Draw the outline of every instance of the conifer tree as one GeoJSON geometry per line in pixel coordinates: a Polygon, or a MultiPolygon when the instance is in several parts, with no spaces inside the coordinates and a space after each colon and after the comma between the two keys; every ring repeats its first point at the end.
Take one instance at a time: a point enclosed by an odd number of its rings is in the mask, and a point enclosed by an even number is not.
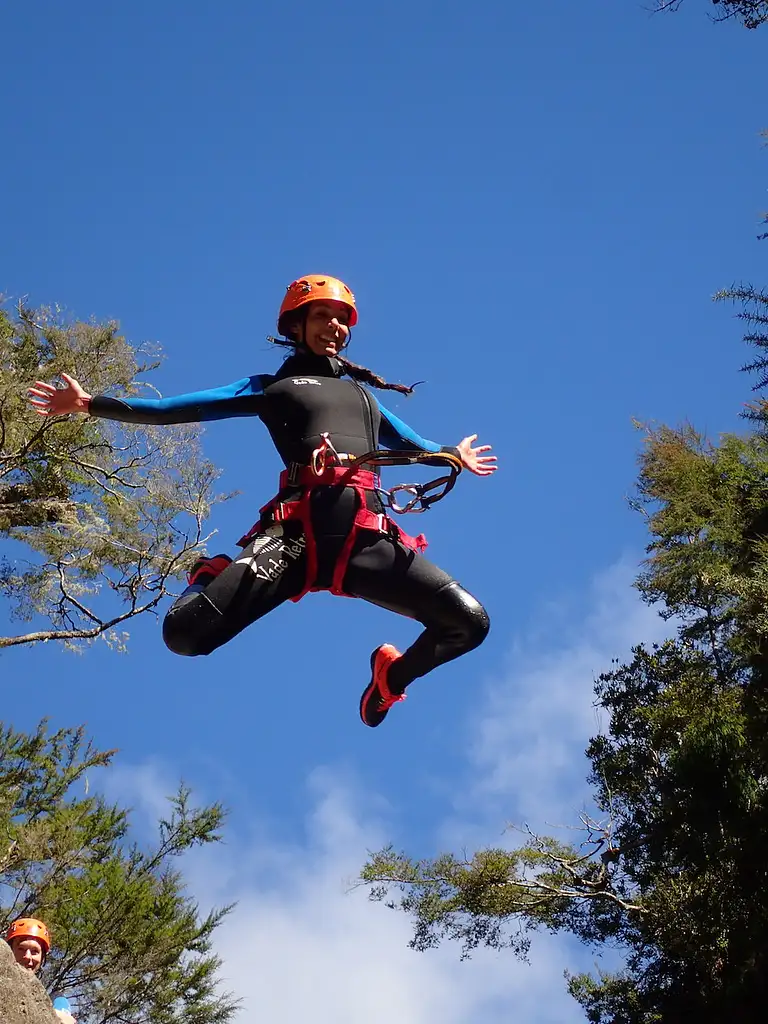
{"type": "Polygon", "coordinates": [[[30,735],[0,724],[0,924],[3,930],[17,917],[40,917],[50,928],[54,945],[41,977],[48,990],[68,997],[79,1024],[226,1024],[234,1014],[237,1002],[219,987],[220,960],[211,950],[212,933],[231,908],[225,907],[202,912],[186,891],[178,865],[185,851],[218,841],[225,814],[219,804],[195,807],[185,786],[169,798],[168,813],[158,822],[155,842],[142,844],[133,838],[129,811],[92,791],[98,783],[99,770],[109,765],[115,752],[97,750],[81,728],[50,732],[45,721],[30,735]]]}

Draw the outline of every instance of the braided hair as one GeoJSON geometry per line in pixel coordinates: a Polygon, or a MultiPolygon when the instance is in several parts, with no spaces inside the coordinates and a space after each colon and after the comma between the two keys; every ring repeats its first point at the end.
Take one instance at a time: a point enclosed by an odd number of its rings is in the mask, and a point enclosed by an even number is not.
{"type": "MultiPolygon", "coordinates": [[[[378,389],[392,390],[405,395],[412,394],[419,381],[410,386],[402,384],[389,382],[368,368],[359,365],[338,354],[336,359],[339,363],[344,374],[361,383],[367,384],[378,389]]],[[[296,350],[299,344],[295,336],[298,328],[306,318],[306,308],[300,308],[284,315],[283,322],[285,329],[285,338],[277,338],[269,335],[267,340],[274,344],[296,350]]]]}

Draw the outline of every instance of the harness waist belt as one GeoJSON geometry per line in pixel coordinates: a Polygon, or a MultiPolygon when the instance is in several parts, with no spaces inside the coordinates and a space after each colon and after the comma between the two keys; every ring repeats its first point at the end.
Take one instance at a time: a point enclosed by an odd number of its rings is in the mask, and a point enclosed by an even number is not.
{"type": "Polygon", "coordinates": [[[351,486],[359,485],[366,490],[376,490],[380,484],[379,474],[369,470],[351,467],[328,466],[319,474],[310,466],[293,463],[289,469],[280,472],[279,485],[281,490],[290,486],[302,486],[311,487],[344,484],[351,486]]]}
{"type": "Polygon", "coordinates": [[[343,589],[343,581],[358,533],[363,529],[391,536],[411,550],[422,552],[427,546],[426,536],[411,537],[384,513],[375,512],[367,507],[366,492],[377,491],[380,481],[377,473],[355,467],[327,467],[319,474],[310,466],[299,466],[295,464],[280,474],[280,490],[260,511],[260,518],[237,543],[243,548],[274,524],[297,519],[303,527],[306,542],[307,568],[304,585],[300,593],[291,599],[296,603],[310,591],[330,590],[336,596],[355,596],[346,594],[343,589]],[[311,516],[311,494],[317,487],[341,485],[354,489],[357,497],[357,506],[354,518],[336,562],[330,587],[319,586],[317,580],[318,567],[317,546],[311,516]],[[284,501],[281,497],[286,489],[301,487],[299,496],[284,501]]]}

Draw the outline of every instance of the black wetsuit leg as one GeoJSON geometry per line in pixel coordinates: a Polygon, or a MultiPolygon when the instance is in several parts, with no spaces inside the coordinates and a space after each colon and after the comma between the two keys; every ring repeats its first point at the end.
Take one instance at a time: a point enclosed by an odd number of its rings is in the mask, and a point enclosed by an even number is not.
{"type": "Polygon", "coordinates": [[[249,625],[300,592],[306,576],[306,548],[301,524],[290,522],[275,528],[275,536],[260,535],[218,576],[201,592],[182,595],[168,611],[163,624],[163,637],[166,644],[174,653],[187,656],[207,655],[230,640],[249,625]]]}
{"type": "Polygon", "coordinates": [[[393,693],[401,693],[409,683],[440,665],[459,657],[480,645],[488,633],[490,620],[483,606],[455,580],[419,553],[406,549],[400,542],[382,535],[363,533],[358,539],[345,576],[344,586],[345,592],[421,622],[426,628],[417,639],[389,669],[388,684],[393,693]]]}
{"type": "MultiPolygon", "coordinates": [[[[487,612],[461,585],[427,559],[388,536],[365,531],[358,536],[344,581],[345,592],[421,622],[426,629],[390,670],[388,678],[392,692],[401,692],[412,680],[480,645],[489,630],[487,612]]],[[[260,535],[202,592],[182,595],[168,611],[162,630],[167,646],[176,653],[189,656],[208,655],[251,624],[302,591],[306,576],[306,546],[301,525],[293,520],[273,529],[276,535],[260,535]]],[[[318,584],[329,588],[337,558],[351,526],[355,508],[354,492],[345,488],[322,487],[313,494],[313,524],[318,550],[318,584]]]]}
{"type": "MultiPolygon", "coordinates": [[[[207,655],[227,642],[249,625],[301,592],[305,584],[307,568],[306,544],[302,525],[294,519],[272,527],[267,534],[260,535],[222,572],[201,592],[182,595],[169,610],[163,624],[163,635],[166,645],[175,653],[188,656],[207,655]]],[[[318,568],[317,579],[321,586],[330,586],[336,561],[352,526],[356,505],[355,492],[343,487],[318,487],[312,498],[312,520],[317,546],[318,568]]]]}

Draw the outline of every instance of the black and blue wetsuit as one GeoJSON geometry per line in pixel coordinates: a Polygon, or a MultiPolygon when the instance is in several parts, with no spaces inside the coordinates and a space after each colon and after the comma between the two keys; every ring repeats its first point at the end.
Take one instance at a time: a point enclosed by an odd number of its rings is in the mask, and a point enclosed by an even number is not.
{"type": "MultiPolygon", "coordinates": [[[[356,457],[378,448],[432,452],[454,451],[421,437],[379,403],[369,390],[355,381],[341,378],[341,366],[335,359],[298,352],[286,359],[277,374],[252,376],[219,388],[166,399],[115,399],[98,395],[91,400],[90,415],[126,422],[164,424],[207,421],[253,415],[263,420],[286,467],[308,465],[325,432],[336,450],[356,457]]],[[[457,581],[392,535],[363,531],[356,538],[344,578],[344,592],[421,622],[426,627],[414,644],[393,664],[388,677],[391,691],[401,693],[412,680],[478,646],[488,633],[489,621],[485,610],[457,581]]],[[[306,574],[306,550],[301,523],[289,520],[256,537],[238,558],[200,592],[186,592],[170,608],[163,625],[165,642],[172,651],[187,656],[207,655],[274,608],[302,592],[306,574]]],[[[312,523],[318,559],[317,584],[327,586],[354,518],[356,495],[350,487],[322,486],[312,489],[312,523]]]]}

